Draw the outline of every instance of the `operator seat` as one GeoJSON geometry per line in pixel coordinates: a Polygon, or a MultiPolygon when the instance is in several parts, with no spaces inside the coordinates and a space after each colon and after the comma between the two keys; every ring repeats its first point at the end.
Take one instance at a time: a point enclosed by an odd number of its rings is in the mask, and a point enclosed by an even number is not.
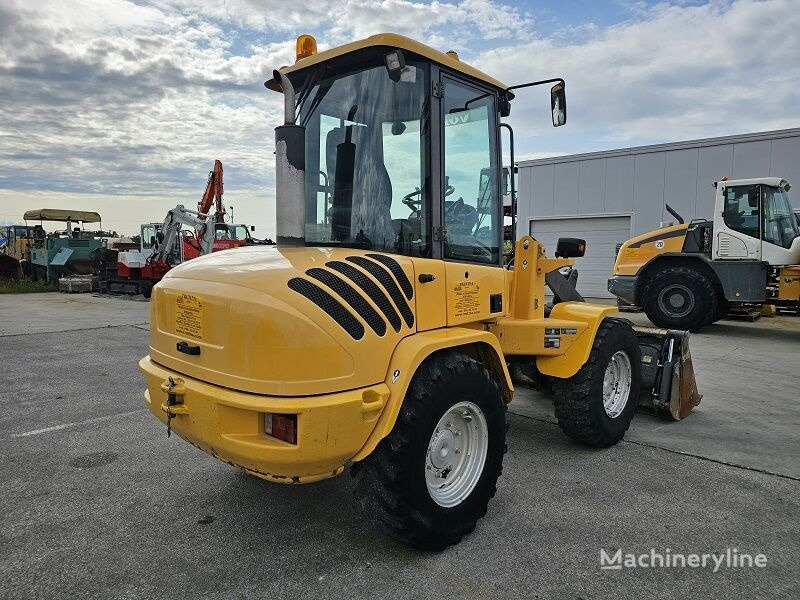
{"type": "MultiPolygon", "coordinates": [[[[391,180],[383,160],[381,132],[378,128],[358,126],[352,126],[351,140],[355,147],[355,160],[353,182],[353,195],[350,240],[354,240],[362,231],[374,249],[393,249],[396,235],[391,216],[392,192],[391,180]]],[[[326,165],[331,189],[335,189],[337,146],[345,140],[346,127],[336,127],[328,133],[326,139],[326,165]]]]}

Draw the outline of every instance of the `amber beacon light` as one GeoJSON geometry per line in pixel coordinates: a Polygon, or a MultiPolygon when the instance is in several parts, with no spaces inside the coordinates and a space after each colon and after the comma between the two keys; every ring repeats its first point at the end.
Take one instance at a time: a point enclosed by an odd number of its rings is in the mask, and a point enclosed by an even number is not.
{"type": "Polygon", "coordinates": [[[296,61],[316,54],[317,52],[317,44],[315,39],[312,35],[304,34],[297,37],[296,48],[296,61]]]}

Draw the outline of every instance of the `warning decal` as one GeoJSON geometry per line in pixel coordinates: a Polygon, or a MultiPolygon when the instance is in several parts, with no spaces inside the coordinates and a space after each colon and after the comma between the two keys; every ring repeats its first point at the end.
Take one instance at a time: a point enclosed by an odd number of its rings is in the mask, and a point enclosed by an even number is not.
{"type": "Polygon", "coordinates": [[[176,299],[175,332],[178,335],[183,335],[198,339],[203,339],[203,320],[202,316],[203,302],[201,297],[189,294],[179,294],[176,299]]]}
{"type": "Polygon", "coordinates": [[[464,281],[455,284],[453,288],[453,314],[457,317],[476,315],[480,314],[479,284],[474,281],[464,281]]]}

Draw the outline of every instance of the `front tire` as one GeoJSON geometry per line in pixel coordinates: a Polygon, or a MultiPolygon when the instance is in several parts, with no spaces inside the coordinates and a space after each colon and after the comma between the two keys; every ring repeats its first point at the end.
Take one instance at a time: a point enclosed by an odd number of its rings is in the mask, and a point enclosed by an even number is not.
{"type": "Polygon", "coordinates": [[[623,320],[608,318],[603,321],[598,329],[588,360],[574,376],[568,379],[556,379],[553,385],[554,391],[555,415],[562,430],[566,435],[582,444],[595,447],[609,447],[623,438],[637,409],[639,397],[641,355],[637,338],[628,322],[623,320]]]}
{"type": "Polygon", "coordinates": [[[712,284],[705,275],[693,269],[681,267],[674,267],[659,272],[647,284],[643,292],[642,303],[647,316],[657,327],[695,331],[712,322],[718,311],[718,304],[716,292],[712,284]]]}
{"type": "Polygon", "coordinates": [[[393,429],[372,454],[352,469],[356,480],[355,494],[366,514],[375,517],[391,536],[406,544],[428,550],[438,551],[458,542],[475,528],[477,520],[486,514],[488,502],[495,494],[506,446],[506,407],[497,384],[489,371],[477,360],[457,352],[445,352],[429,357],[414,376],[393,429]]]}
{"type": "Polygon", "coordinates": [[[727,317],[731,309],[731,303],[726,299],[724,297],[721,292],[718,292],[717,297],[717,309],[710,323],[707,324],[712,324],[717,322],[727,317]]]}

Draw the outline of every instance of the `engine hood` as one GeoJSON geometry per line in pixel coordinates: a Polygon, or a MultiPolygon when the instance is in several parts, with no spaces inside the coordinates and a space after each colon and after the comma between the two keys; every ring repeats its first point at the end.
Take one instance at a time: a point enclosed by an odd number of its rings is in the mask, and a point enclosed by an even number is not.
{"type": "Polygon", "coordinates": [[[152,291],[150,358],[179,373],[224,387],[254,393],[281,396],[316,395],[367,386],[384,380],[393,349],[401,338],[416,331],[413,291],[414,271],[410,258],[350,249],[310,248],[277,248],[273,246],[256,246],[227,250],[190,260],[171,270],[152,291]]]}

